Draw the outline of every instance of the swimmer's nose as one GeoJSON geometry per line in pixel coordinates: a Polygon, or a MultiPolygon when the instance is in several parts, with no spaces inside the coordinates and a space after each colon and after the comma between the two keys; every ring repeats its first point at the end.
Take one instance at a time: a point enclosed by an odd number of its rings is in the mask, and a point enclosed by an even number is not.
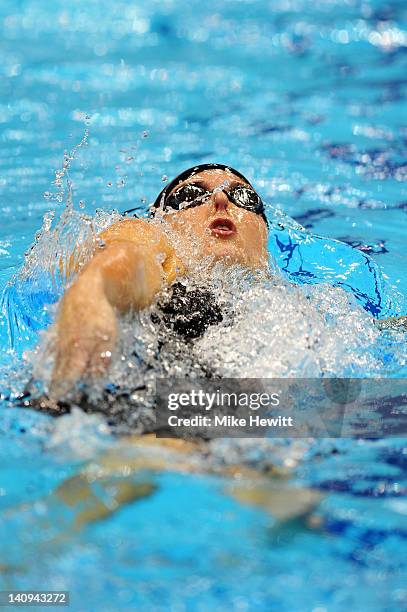
{"type": "Polygon", "coordinates": [[[219,212],[226,211],[228,207],[229,201],[227,196],[225,192],[224,191],[220,191],[218,192],[214,192],[212,198],[212,202],[216,212],[219,212]]]}

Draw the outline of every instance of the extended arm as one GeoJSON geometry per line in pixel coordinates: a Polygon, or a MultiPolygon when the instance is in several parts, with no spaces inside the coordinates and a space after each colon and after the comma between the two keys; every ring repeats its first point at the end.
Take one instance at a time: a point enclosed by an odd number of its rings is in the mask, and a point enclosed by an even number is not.
{"type": "Polygon", "coordinates": [[[154,226],[146,222],[138,220],[128,220],[116,224],[100,235],[100,241],[103,246],[99,248],[65,294],[61,302],[56,322],[56,358],[51,387],[51,394],[55,397],[62,397],[77,380],[85,375],[98,376],[104,372],[109,362],[118,335],[117,312],[125,312],[132,309],[141,309],[151,304],[163,285],[172,281],[181,265],[165,235],[154,226]]]}

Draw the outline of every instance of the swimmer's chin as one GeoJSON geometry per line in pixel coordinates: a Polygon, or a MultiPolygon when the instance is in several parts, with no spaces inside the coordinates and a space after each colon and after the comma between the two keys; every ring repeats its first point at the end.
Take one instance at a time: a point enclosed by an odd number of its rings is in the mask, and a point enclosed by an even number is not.
{"type": "Polygon", "coordinates": [[[233,237],[226,239],[219,239],[215,237],[204,247],[202,254],[203,256],[212,258],[213,262],[223,261],[225,264],[230,265],[238,264],[243,265],[249,265],[249,261],[247,255],[242,248],[237,245],[233,237]]]}
{"type": "Polygon", "coordinates": [[[231,268],[237,266],[240,268],[250,270],[262,270],[268,268],[268,262],[251,261],[249,260],[241,254],[234,251],[224,252],[226,251],[218,252],[212,250],[211,252],[201,253],[199,257],[195,257],[194,260],[190,260],[185,267],[190,274],[202,274],[205,270],[208,271],[212,270],[216,266],[220,265],[226,268],[231,268]]]}
{"type": "Polygon", "coordinates": [[[268,267],[268,262],[263,258],[256,257],[252,258],[244,248],[236,241],[236,235],[225,240],[209,235],[195,243],[187,243],[183,240],[178,243],[178,254],[182,262],[185,273],[198,274],[205,270],[209,270],[216,264],[221,263],[227,267],[237,265],[249,269],[263,269],[268,267]]]}

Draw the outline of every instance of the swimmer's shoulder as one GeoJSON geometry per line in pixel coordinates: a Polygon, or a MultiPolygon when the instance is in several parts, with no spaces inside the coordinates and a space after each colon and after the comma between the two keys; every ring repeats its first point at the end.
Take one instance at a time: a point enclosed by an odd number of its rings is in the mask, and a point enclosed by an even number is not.
{"type": "Polygon", "coordinates": [[[162,264],[167,283],[172,283],[179,274],[184,272],[184,268],[181,261],[177,255],[174,247],[163,230],[155,224],[143,219],[122,219],[112,225],[101,233],[99,237],[106,246],[118,241],[123,241],[130,242],[138,246],[147,248],[149,252],[156,251],[157,255],[162,256],[163,262],[162,264]]]}
{"type": "Polygon", "coordinates": [[[107,244],[108,244],[114,241],[125,240],[140,244],[157,240],[167,239],[163,231],[158,226],[153,224],[147,220],[141,219],[121,219],[110,226],[100,234],[100,238],[107,244]]]}

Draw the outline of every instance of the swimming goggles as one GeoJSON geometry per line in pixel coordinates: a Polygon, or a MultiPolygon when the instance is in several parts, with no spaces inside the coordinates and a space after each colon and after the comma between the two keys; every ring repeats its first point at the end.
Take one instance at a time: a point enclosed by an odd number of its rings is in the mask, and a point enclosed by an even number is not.
{"type": "Polygon", "coordinates": [[[164,211],[169,208],[176,210],[188,208],[202,204],[209,198],[212,192],[205,189],[203,186],[196,183],[189,183],[180,187],[179,189],[175,189],[179,184],[206,170],[218,170],[227,171],[245,181],[246,185],[237,185],[228,190],[222,189],[233,204],[262,216],[267,226],[268,224],[263,202],[244,175],[232,167],[217,163],[208,163],[195,166],[184,171],[170,182],[159,194],[151,210],[152,217],[158,209],[164,211]]]}
{"type": "MultiPolygon", "coordinates": [[[[251,212],[261,215],[267,226],[268,224],[263,202],[244,175],[232,167],[217,163],[208,163],[195,166],[184,171],[167,184],[158,195],[154,204],[150,209],[150,216],[154,216],[157,211],[164,211],[169,208],[177,211],[183,209],[188,208],[202,204],[211,196],[212,192],[205,189],[203,186],[196,183],[190,183],[183,185],[177,190],[177,186],[196,175],[206,170],[217,170],[227,171],[245,181],[246,185],[237,185],[228,190],[218,187],[217,189],[225,192],[229,200],[234,204],[251,212]]],[[[124,215],[132,213],[139,209],[133,208],[123,213],[124,215]]]]}
{"type": "Polygon", "coordinates": [[[209,199],[213,193],[222,192],[226,194],[230,202],[244,209],[257,214],[264,214],[264,208],[262,200],[252,187],[239,184],[229,189],[220,186],[212,190],[208,190],[198,183],[188,183],[181,186],[164,198],[162,205],[163,210],[170,208],[178,211],[201,205],[209,199]]]}

